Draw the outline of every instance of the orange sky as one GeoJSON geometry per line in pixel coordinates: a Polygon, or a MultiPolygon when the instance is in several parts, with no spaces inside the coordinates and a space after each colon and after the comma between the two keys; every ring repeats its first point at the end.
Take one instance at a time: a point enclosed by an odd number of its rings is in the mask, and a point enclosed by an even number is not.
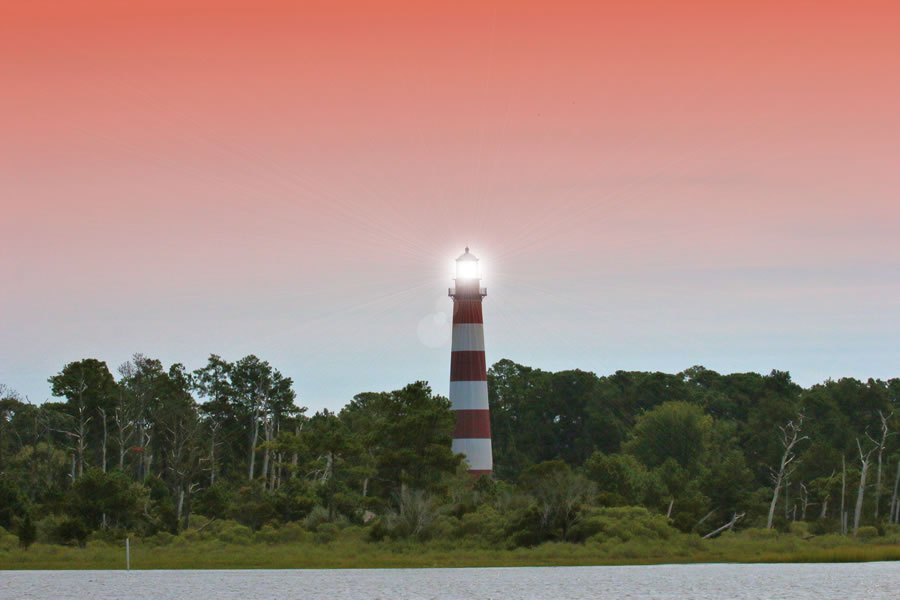
{"type": "Polygon", "coordinates": [[[116,365],[137,350],[196,368],[210,351],[232,358],[255,351],[295,378],[304,403],[339,407],[352,393],[426,379],[445,392],[449,349],[441,340],[450,260],[468,242],[483,259],[490,295],[485,307],[489,362],[504,357],[548,368],[679,370],[698,362],[724,371],[790,369],[803,384],[841,375],[896,377],[900,259],[895,228],[900,219],[900,5],[895,2],[453,2],[440,9],[427,2],[53,2],[0,3],[0,278],[6,289],[0,308],[0,380],[42,401],[48,392],[44,380],[68,361],[94,355],[116,365]]]}

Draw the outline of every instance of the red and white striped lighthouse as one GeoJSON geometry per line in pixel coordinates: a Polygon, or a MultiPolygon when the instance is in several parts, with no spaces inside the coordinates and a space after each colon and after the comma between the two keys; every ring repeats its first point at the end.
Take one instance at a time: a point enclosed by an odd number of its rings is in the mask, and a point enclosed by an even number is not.
{"type": "Polygon", "coordinates": [[[480,287],[480,277],[477,258],[466,247],[465,252],[456,261],[456,275],[454,287],[449,290],[449,296],[453,298],[453,319],[450,382],[450,395],[451,407],[457,416],[457,423],[453,437],[452,448],[455,453],[465,454],[470,473],[477,475],[489,474],[492,470],[492,452],[483,328],[482,301],[487,289],[480,287]]]}

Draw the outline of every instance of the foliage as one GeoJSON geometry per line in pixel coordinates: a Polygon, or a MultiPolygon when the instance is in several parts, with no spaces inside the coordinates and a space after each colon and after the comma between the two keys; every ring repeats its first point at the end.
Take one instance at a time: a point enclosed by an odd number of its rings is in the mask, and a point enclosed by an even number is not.
{"type": "Polygon", "coordinates": [[[19,546],[27,550],[36,540],[37,536],[37,530],[30,513],[26,513],[18,529],[19,546]]]}
{"type": "Polygon", "coordinates": [[[292,381],[263,359],[251,354],[232,362],[214,354],[195,372],[137,353],[112,375],[104,362],[91,358],[65,364],[49,381],[56,401],[33,406],[5,386],[0,386],[0,526],[19,534],[3,536],[4,552],[20,544],[39,557],[47,545],[66,544],[98,558],[126,537],[178,557],[185,547],[227,548],[241,556],[243,546],[267,549],[295,543],[326,565],[331,552],[391,553],[406,559],[383,559],[383,564],[409,564],[411,554],[462,551],[490,565],[492,553],[518,552],[538,563],[566,555],[573,563],[754,556],[868,557],[858,544],[897,541],[893,488],[900,446],[900,381],[841,379],[802,389],[785,372],[720,374],[698,366],[676,374],[619,371],[606,377],[579,370],[548,372],[501,359],[488,374],[495,472],[474,481],[450,446],[456,419],[448,401],[420,380],[395,391],[358,393],[342,410],[309,414],[297,402],[292,381]],[[869,467],[857,540],[842,535],[840,510],[854,512],[861,470],[856,444],[881,431],[883,415],[888,434],[869,467]],[[803,441],[776,494],[770,474],[784,453],[778,427],[803,415],[803,441]],[[711,541],[702,538],[739,516],[733,527],[711,541]],[[762,529],[774,496],[773,530],[762,529]]]}

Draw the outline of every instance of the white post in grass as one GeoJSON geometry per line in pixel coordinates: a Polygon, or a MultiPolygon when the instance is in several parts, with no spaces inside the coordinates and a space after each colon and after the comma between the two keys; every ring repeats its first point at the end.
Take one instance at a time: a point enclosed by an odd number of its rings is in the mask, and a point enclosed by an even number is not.
{"type": "Polygon", "coordinates": [[[126,570],[130,570],[130,539],[126,537],[126,570]]]}

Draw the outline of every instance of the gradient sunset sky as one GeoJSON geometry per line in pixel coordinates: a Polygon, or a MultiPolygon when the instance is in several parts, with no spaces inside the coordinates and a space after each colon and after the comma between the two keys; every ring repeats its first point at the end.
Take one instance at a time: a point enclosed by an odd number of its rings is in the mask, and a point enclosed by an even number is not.
{"type": "Polygon", "coordinates": [[[46,379],[71,361],[96,356],[114,369],[136,352],[197,369],[213,351],[232,361],[254,352],[294,379],[300,405],[337,409],[359,392],[393,389],[422,378],[446,395],[449,375],[449,298],[453,260],[468,243],[484,266],[487,361],[504,358],[546,369],[579,368],[605,374],[621,369],[677,372],[697,363],[722,372],[787,370],[803,385],[843,376],[900,377],[900,5],[896,1],[612,2],[129,2],[0,0],[0,381],[40,403],[50,396],[46,379]]]}

